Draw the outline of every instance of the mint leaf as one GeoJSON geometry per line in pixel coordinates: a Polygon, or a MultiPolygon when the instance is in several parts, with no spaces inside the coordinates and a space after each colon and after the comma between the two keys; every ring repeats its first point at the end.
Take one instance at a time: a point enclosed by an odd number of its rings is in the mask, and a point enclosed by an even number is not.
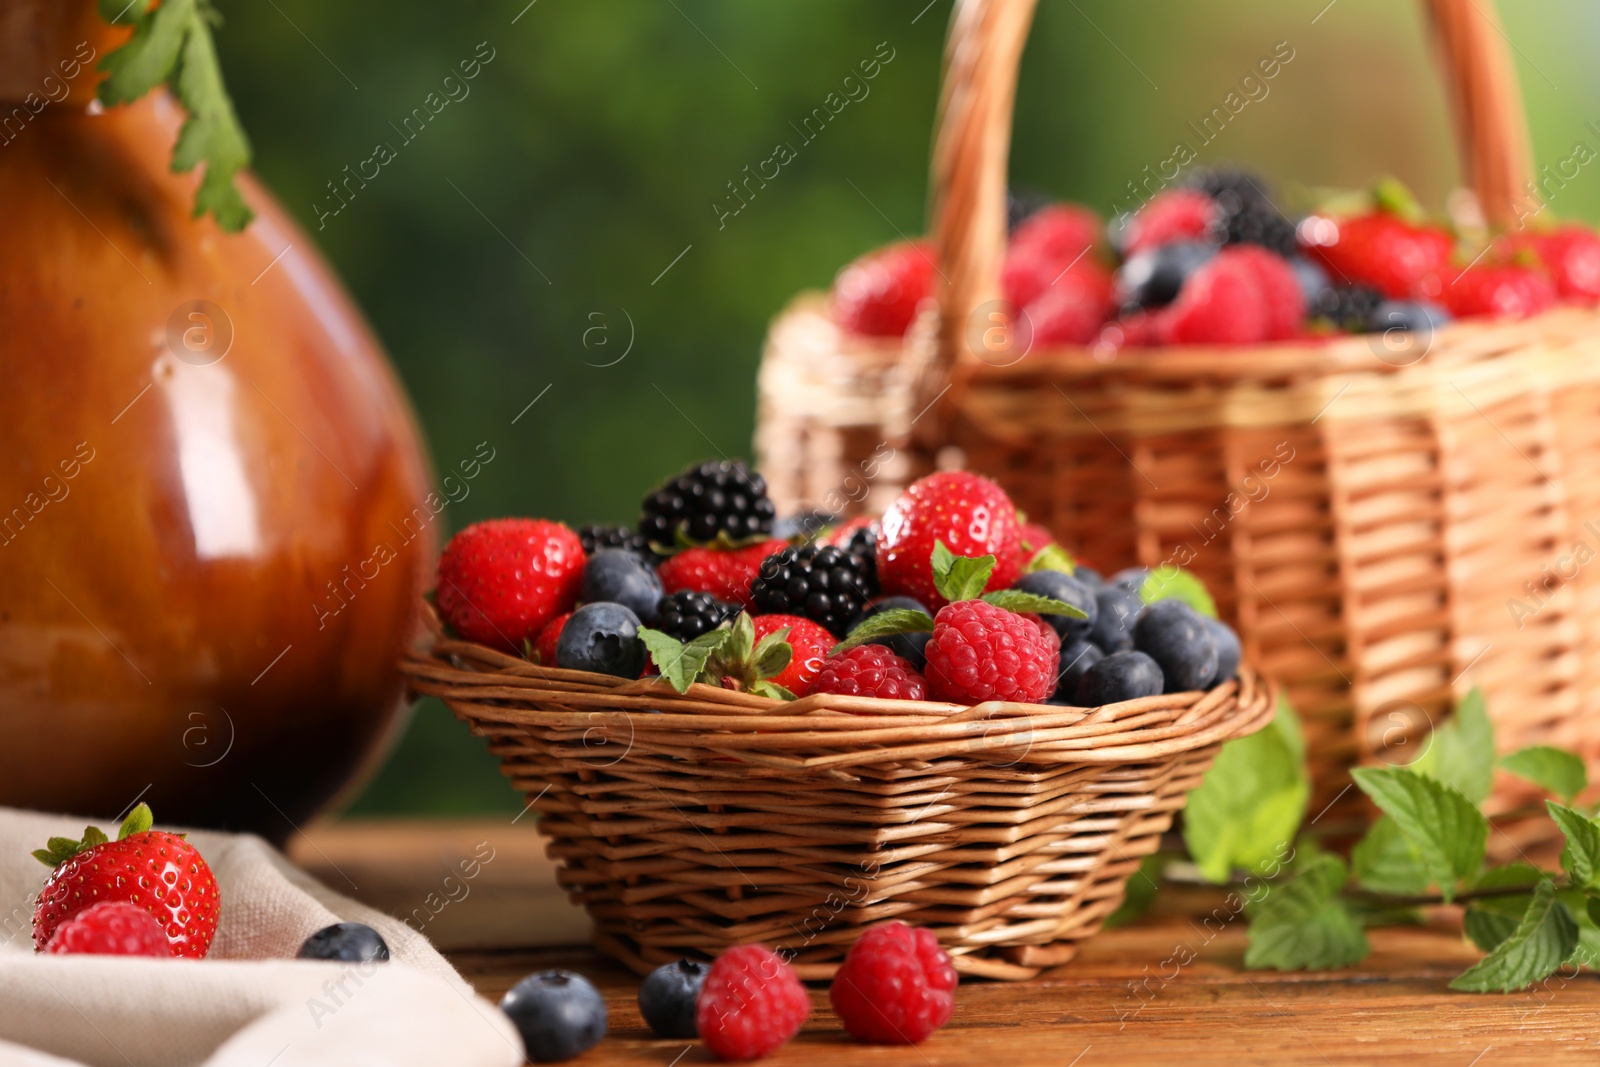
{"type": "Polygon", "coordinates": [[[767,635],[756,645],[753,653],[756,672],[762,681],[780,674],[792,660],[793,650],[787,639],[792,627],[785,627],[767,635]]]}
{"type": "Polygon", "coordinates": [[[1273,968],[1282,971],[1306,969],[1319,970],[1350,966],[1365,958],[1371,949],[1362,929],[1338,895],[1346,880],[1346,867],[1336,856],[1323,854],[1305,867],[1301,874],[1287,882],[1277,885],[1250,911],[1249,942],[1244,961],[1248,968],[1273,968]]]}
{"type": "Polygon", "coordinates": [[[1006,589],[984,594],[979,599],[1008,611],[1020,613],[1056,614],[1080,619],[1087,618],[1087,614],[1080,608],[1056,599],[1015,589],[1006,589]]]}
{"type": "Polygon", "coordinates": [[[203,18],[196,16],[188,34],[171,84],[179,101],[189,113],[173,151],[171,168],[179,173],[190,170],[203,161],[206,169],[197,193],[193,216],[212,213],[224,231],[239,232],[253,217],[233,180],[250,162],[251,150],[224,85],[210,31],[203,18]]]}
{"type": "Polygon", "coordinates": [[[686,644],[660,631],[640,626],[638,633],[660,674],[678,693],[683,693],[698,679],[710,657],[730,639],[732,633],[726,629],[713,630],[686,644]]]}
{"type": "Polygon", "coordinates": [[[124,45],[106,55],[98,68],[108,74],[97,91],[102,104],[112,106],[137,100],[168,79],[177,64],[180,52],[194,21],[195,0],[167,0],[152,12],[138,19],[132,35],[124,45]]]}
{"type": "Polygon", "coordinates": [[[1493,780],[1495,753],[1493,729],[1486,713],[1482,691],[1475,687],[1458,703],[1452,718],[1433,730],[1427,747],[1421,756],[1409,768],[1454,788],[1474,804],[1481,803],[1489,794],[1493,780]]]}
{"type": "Polygon", "coordinates": [[[1052,543],[1038,550],[1029,560],[1024,569],[1024,574],[1047,570],[1052,570],[1072,575],[1076,572],[1076,564],[1072,557],[1058,544],[1052,543]]]}
{"type": "Polygon", "coordinates": [[[1561,855],[1561,865],[1575,887],[1587,890],[1600,890],[1600,825],[1577,810],[1547,800],[1546,808],[1565,836],[1566,842],[1561,855]]]}
{"type": "Polygon", "coordinates": [[[1310,794],[1310,785],[1303,761],[1303,750],[1293,710],[1281,700],[1274,720],[1265,730],[1223,744],[1213,765],[1186,804],[1182,828],[1185,843],[1202,876],[1215,883],[1226,882],[1235,868],[1256,872],[1279,860],[1303,819],[1310,794]]]}
{"type": "Polygon", "coordinates": [[[995,567],[996,559],[992,554],[974,558],[955,556],[942,541],[936,541],[931,558],[935,588],[942,597],[951,602],[972,599],[982,593],[995,567]]]}
{"type": "Polygon", "coordinates": [[[1472,901],[1464,915],[1464,932],[1483,952],[1491,952],[1515,931],[1532,897],[1532,889],[1541,881],[1549,881],[1549,875],[1528,864],[1518,863],[1485,871],[1474,883],[1474,889],[1526,886],[1531,892],[1514,896],[1490,897],[1472,901]]]}
{"type": "Polygon", "coordinates": [[[749,691],[754,694],[774,699],[778,699],[786,701],[793,701],[797,699],[796,695],[785,687],[765,679],[761,679],[751,684],[749,691]]]}
{"type": "Polygon", "coordinates": [[[1482,813],[1459,791],[1405,768],[1356,768],[1352,773],[1357,785],[1387,814],[1391,816],[1408,841],[1417,848],[1429,873],[1447,902],[1453,899],[1458,881],[1475,876],[1483,861],[1489,825],[1482,813]]]}
{"type": "Polygon", "coordinates": [[[1146,912],[1157,896],[1164,860],[1159,854],[1153,854],[1144,858],[1136,872],[1125,883],[1123,903],[1105,920],[1104,929],[1112,929],[1132,923],[1146,912]]]}
{"type": "Polygon", "coordinates": [[[1139,590],[1140,599],[1147,604],[1166,599],[1178,599],[1188,604],[1202,615],[1214,617],[1218,615],[1215,603],[1205,586],[1195,575],[1178,567],[1167,564],[1152,570],[1146,577],[1139,590]]]}
{"type": "Polygon", "coordinates": [[[910,609],[891,609],[871,616],[858,625],[845,639],[830,650],[830,655],[862,645],[878,638],[898,633],[919,632],[931,632],[934,627],[934,619],[925,613],[910,609]]]}
{"type": "Polygon", "coordinates": [[[1478,992],[1519,990],[1551,974],[1571,956],[1579,941],[1578,924],[1566,906],[1558,900],[1553,882],[1541,881],[1536,886],[1516,927],[1482,960],[1449,984],[1452,989],[1478,992]]]}
{"type": "MultiPolygon", "coordinates": [[[[121,841],[136,834],[150,830],[153,825],[153,815],[148,805],[140,802],[126,817],[120,827],[117,840],[121,841]]],[[[101,843],[106,840],[105,835],[95,828],[89,826],[86,830],[86,839],[95,834],[101,843]]]]}
{"type": "Polygon", "coordinates": [[[1535,784],[1568,801],[1587,787],[1587,772],[1583,760],[1574,753],[1550,746],[1530,746],[1512,753],[1501,760],[1500,765],[1509,772],[1535,784]]]}
{"type": "Polygon", "coordinates": [[[1426,891],[1432,880],[1419,849],[1409,841],[1391,816],[1381,815],[1353,850],[1351,856],[1354,877],[1361,887],[1374,892],[1404,896],[1417,895],[1426,891]]]}

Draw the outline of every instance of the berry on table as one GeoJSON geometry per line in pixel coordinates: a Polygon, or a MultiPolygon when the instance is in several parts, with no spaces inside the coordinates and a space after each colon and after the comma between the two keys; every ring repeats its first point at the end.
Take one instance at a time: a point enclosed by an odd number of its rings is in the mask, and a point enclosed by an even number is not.
{"type": "MultiPolygon", "coordinates": [[[[887,648],[908,662],[915,671],[922,672],[926,665],[925,649],[932,632],[925,631],[897,633],[874,639],[870,643],[887,648]]],[[[874,615],[889,610],[909,610],[931,615],[926,606],[914,598],[902,596],[887,596],[870,602],[848,629],[853,630],[862,622],[874,615]]]]}
{"type": "Polygon", "coordinates": [[[715,629],[740,611],[740,607],[719,600],[707,593],[682,590],[664,596],[659,604],[656,628],[683,642],[687,642],[715,629]]]}
{"type": "Polygon", "coordinates": [[[521,980],[500,1000],[499,1007],[507,1015],[522,1037],[528,1059],[536,1063],[568,1060],[590,1049],[601,1040],[607,1029],[607,1009],[599,991],[583,976],[564,970],[538,972],[521,980]]]}
{"type": "Polygon", "coordinates": [[[934,633],[926,648],[926,678],[933,698],[968,705],[994,699],[1041,704],[1056,687],[1060,641],[1048,639],[1035,617],[1014,613],[981,600],[961,600],[943,607],[935,617],[934,633]]]}
{"type": "Polygon", "coordinates": [[[863,558],[836,546],[812,544],[785,548],[763,560],[749,592],[756,612],[799,615],[814,620],[841,639],[847,633],[849,623],[859,615],[867,602],[877,591],[870,564],[863,558]]]}
{"type": "Polygon", "coordinates": [[[702,544],[721,539],[733,545],[772,535],[776,509],[769,497],[763,476],[751,473],[742,461],[707,461],[685,471],[652,492],[643,500],[639,532],[647,541],[668,551],[683,543],[702,544]]]}
{"type": "Polygon", "coordinates": [[[1023,576],[1014,583],[1013,588],[1062,601],[1078,608],[1085,613],[1084,619],[1066,615],[1045,614],[1041,617],[1052,626],[1064,643],[1087,635],[1095,623],[1098,602],[1093,589],[1078,579],[1058,571],[1040,570],[1023,576]]]}
{"type": "Polygon", "coordinates": [[[538,519],[510,518],[477,522],[461,530],[448,542],[439,563],[435,593],[437,606],[444,618],[463,638],[511,653],[520,653],[552,617],[571,610],[578,596],[585,559],[582,545],[574,531],[561,524],[538,519]]]}
{"type": "Polygon", "coordinates": [[[657,560],[643,536],[628,526],[588,524],[577,527],[576,531],[585,553],[590,556],[603,549],[612,548],[630,550],[652,564],[657,560]]]}
{"type": "Polygon", "coordinates": [[[571,617],[571,611],[557,616],[545,625],[536,638],[533,648],[533,660],[541,665],[555,666],[557,649],[562,631],[566,623],[571,617]]]}
{"type": "Polygon", "coordinates": [[[966,471],[943,471],[919,479],[900,494],[882,517],[877,542],[877,568],[880,585],[886,593],[912,596],[936,608],[946,603],[935,587],[931,561],[935,542],[942,541],[956,556],[973,557],[992,555],[997,559],[986,589],[1006,589],[1020,572],[1019,552],[1020,532],[1014,504],[996,483],[966,471]]]}
{"type": "Polygon", "coordinates": [[[848,951],[830,986],[829,999],[845,1030],[862,1041],[884,1044],[918,1044],[947,1023],[953,1014],[958,977],[949,957],[932,932],[896,921],[868,928],[848,951]]]}
{"type": "Polygon", "coordinates": [[[1218,658],[1215,640],[1200,614],[1182,600],[1164,599],[1146,606],[1133,627],[1134,648],[1151,657],[1161,669],[1167,693],[1206,688],[1217,673],[1218,658]]]}
{"type": "Polygon", "coordinates": [[[637,615],[625,606],[608,602],[597,602],[584,605],[571,614],[557,642],[556,663],[562,669],[588,671],[629,679],[639,679],[647,662],[646,648],[637,633],[641,623],[637,615]]]}
{"type": "Polygon", "coordinates": [[[1058,682],[1054,695],[1050,698],[1049,703],[1076,706],[1079,682],[1088,670],[1105,658],[1106,653],[1096,645],[1086,640],[1080,639],[1063,644],[1059,658],[1058,682]]]}
{"type": "Polygon", "coordinates": [[[722,1060],[755,1060],[776,1051],[796,1035],[810,1013],[810,1000],[802,984],[787,963],[765,946],[752,944],[732,947],[713,963],[701,989],[696,1012],[697,1029],[709,1049],[722,1060]]]}
{"type": "Polygon", "coordinates": [[[310,960],[325,960],[355,963],[388,961],[391,955],[387,944],[378,932],[365,924],[353,922],[339,922],[323,928],[310,935],[297,951],[296,958],[310,960]]]}
{"type": "Polygon", "coordinates": [[[697,999],[711,965],[687,958],[657,967],[642,983],[637,997],[640,1013],[649,1027],[659,1038],[690,1039],[699,1036],[696,1024],[697,999]]]}
{"type": "Polygon", "coordinates": [[[828,653],[837,640],[831,632],[811,620],[787,614],[768,614],[752,618],[756,642],[786,627],[790,629],[786,639],[792,650],[791,660],[783,670],[769,679],[773,683],[786,689],[798,696],[805,696],[822,667],[828,653]]]}
{"type": "Polygon", "coordinates": [[[663,593],[661,581],[654,567],[633,552],[621,549],[602,549],[595,553],[584,568],[580,598],[586,602],[610,601],[628,607],[643,621],[653,625],[663,593]]]}
{"type": "Polygon", "coordinates": [[[1161,669],[1148,654],[1137,651],[1112,653],[1093,665],[1081,676],[1076,695],[1076,705],[1083,707],[1094,707],[1162,694],[1165,684],[1161,669]]]}
{"type": "Polygon", "coordinates": [[[751,606],[750,587],[758,572],[761,564],[767,557],[788,547],[785,542],[773,539],[743,548],[697,547],[687,548],[664,561],[657,570],[664,590],[668,594],[681,591],[703,592],[746,609],[751,606]]]}
{"type": "Polygon", "coordinates": [[[809,692],[919,701],[927,699],[927,683],[909,662],[882,645],[865,644],[826,658],[809,692]]]}
{"type": "Polygon", "coordinates": [[[160,921],[142,906],[125,901],[106,900],[88,906],[58,926],[41,951],[52,954],[84,954],[171,957],[174,952],[160,921]]]}
{"type": "Polygon", "coordinates": [[[850,332],[867,336],[902,337],[914,320],[922,302],[932,296],[935,276],[935,252],[926,240],[895,244],[857,259],[840,272],[834,283],[831,296],[832,317],[839,326],[850,332]]]}

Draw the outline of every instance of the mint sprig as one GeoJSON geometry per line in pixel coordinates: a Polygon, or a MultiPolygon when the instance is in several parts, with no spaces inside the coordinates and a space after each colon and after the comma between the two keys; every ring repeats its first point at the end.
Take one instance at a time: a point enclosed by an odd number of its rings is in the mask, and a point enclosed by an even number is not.
{"type": "Polygon", "coordinates": [[[756,641],[753,624],[748,614],[740,612],[731,623],[685,643],[661,631],[640,626],[639,634],[651,659],[664,679],[679,693],[684,693],[696,682],[734,688],[775,699],[794,700],[794,694],[771,679],[782,673],[792,660],[793,650],[787,639],[790,628],[784,627],[756,641]]]}

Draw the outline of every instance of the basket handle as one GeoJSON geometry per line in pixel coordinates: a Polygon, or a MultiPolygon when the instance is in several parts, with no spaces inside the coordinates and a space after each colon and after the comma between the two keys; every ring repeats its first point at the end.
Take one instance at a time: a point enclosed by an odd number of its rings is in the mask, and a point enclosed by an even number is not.
{"type": "MultiPolygon", "coordinates": [[[[1011,362],[1009,312],[1000,305],[999,277],[1007,234],[1005,212],[1008,159],[1017,73],[1037,0],[956,0],[948,34],[930,175],[932,227],[942,275],[936,338],[916,372],[917,409],[924,409],[947,393],[958,394],[968,371],[981,364],[1002,365],[1011,362]]],[[[1519,85],[1492,0],[1425,0],[1449,80],[1463,167],[1489,223],[1509,227],[1517,218],[1517,201],[1532,173],[1530,143],[1519,85]]]]}

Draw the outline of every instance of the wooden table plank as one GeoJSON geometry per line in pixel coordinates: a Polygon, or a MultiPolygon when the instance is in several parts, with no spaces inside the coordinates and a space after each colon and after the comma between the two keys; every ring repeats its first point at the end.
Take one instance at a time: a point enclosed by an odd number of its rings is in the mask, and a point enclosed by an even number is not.
{"type": "MultiPolygon", "coordinates": [[[[763,1063],[913,1065],[1003,1063],[1008,1067],[1143,1065],[1439,1064],[1457,1067],[1600,1062],[1600,988],[1592,975],[1553,979],[1534,991],[1507,995],[1452,994],[1446,986],[1477,954],[1449,924],[1372,931],[1373,954],[1359,970],[1312,974],[1244,971],[1244,921],[1223,906],[1220,894],[1188,891],[1166,893],[1156,914],[1131,928],[1106,932],[1087,944],[1078,960],[1027,983],[965,982],[952,1025],[916,1049],[857,1045],[841,1032],[822,988],[812,988],[814,1014],[800,1038],[763,1063]]],[[[350,823],[314,830],[291,850],[296,859],[326,881],[399,915],[437,890],[448,865],[486,841],[495,853],[461,897],[443,908],[430,924],[458,968],[485,996],[495,1000],[518,979],[536,970],[562,966],[590,976],[605,994],[611,1014],[611,1036],[579,1062],[593,1067],[713,1063],[698,1043],[655,1040],[643,1026],[635,1004],[637,978],[582,945],[587,921],[555,890],[551,870],[531,827],[482,822],[375,826],[350,823]]]]}

